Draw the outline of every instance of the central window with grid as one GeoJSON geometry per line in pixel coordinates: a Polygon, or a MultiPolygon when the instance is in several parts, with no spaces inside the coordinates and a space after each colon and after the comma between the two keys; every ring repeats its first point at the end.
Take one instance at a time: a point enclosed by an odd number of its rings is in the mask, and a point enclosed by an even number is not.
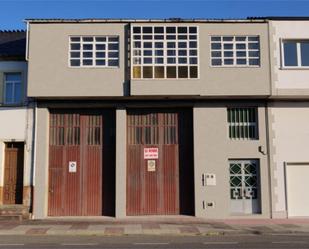
{"type": "Polygon", "coordinates": [[[236,67],[247,66],[260,66],[260,45],[259,36],[211,36],[211,66],[232,66],[236,67]]]}
{"type": "Polygon", "coordinates": [[[69,64],[72,67],[119,67],[119,37],[115,36],[71,36],[70,39],[69,64]]]}
{"type": "Polygon", "coordinates": [[[132,78],[137,79],[159,79],[198,78],[198,28],[194,26],[177,26],[132,26],[131,31],[131,49],[132,53],[131,57],[132,61],[132,78]]]}
{"type": "Polygon", "coordinates": [[[234,139],[258,139],[258,125],[257,108],[228,108],[227,111],[227,117],[229,128],[229,138],[234,139]]]}

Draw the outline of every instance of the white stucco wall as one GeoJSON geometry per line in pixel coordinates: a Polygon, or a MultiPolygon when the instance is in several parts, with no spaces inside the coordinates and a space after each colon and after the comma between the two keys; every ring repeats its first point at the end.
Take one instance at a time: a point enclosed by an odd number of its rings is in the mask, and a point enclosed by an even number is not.
{"type": "Polygon", "coordinates": [[[309,103],[282,102],[280,103],[273,103],[269,109],[269,113],[271,116],[272,122],[271,127],[273,136],[271,139],[270,137],[273,148],[273,170],[274,168],[273,177],[273,189],[274,193],[273,204],[274,212],[282,215],[286,215],[286,199],[285,186],[284,163],[287,162],[309,162],[309,107],[309,103]]]}
{"type": "Polygon", "coordinates": [[[281,40],[288,39],[309,39],[309,21],[270,21],[270,39],[273,44],[270,45],[271,52],[273,79],[274,87],[278,89],[304,89],[309,88],[309,69],[286,69],[282,68],[281,47],[281,40]]]}

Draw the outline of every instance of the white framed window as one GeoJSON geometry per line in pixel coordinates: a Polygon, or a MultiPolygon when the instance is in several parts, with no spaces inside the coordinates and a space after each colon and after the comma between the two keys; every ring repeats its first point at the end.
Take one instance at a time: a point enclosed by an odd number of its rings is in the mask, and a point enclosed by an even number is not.
{"type": "Polygon", "coordinates": [[[281,44],[282,44],[282,66],[285,68],[309,68],[309,39],[307,40],[283,40],[281,44]]]}
{"type": "Polygon", "coordinates": [[[22,101],[22,90],[21,73],[5,73],[4,76],[4,104],[12,105],[16,104],[20,104],[22,101]]]}
{"type": "Polygon", "coordinates": [[[211,66],[218,67],[224,66],[231,67],[256,67],[260,66],[260,41],[259,36],[211,36],[211,66]]]}
{"type": "Polygon", "coordinates": [[[199,77],[198,38],[198,27],[194,26],[145,26],[133,25],[131,28],[131,60],[132,64],[131,69],[131,74],[133,79],[194,79],[199,77]]]}
{"type": "Polygon", "coordinates": [[[69,65],[71,67],[119,67],[119,36],[70,36],[69,65]]]}
{"type": "Polygon", "coordinates": [[[232,139],[242,139],[253,140],[258,139],[258,115],[257,108],[253,107],[250,107],[246,108],[227,108],[227,118],[229,129],[229,138],[232,139]]]}

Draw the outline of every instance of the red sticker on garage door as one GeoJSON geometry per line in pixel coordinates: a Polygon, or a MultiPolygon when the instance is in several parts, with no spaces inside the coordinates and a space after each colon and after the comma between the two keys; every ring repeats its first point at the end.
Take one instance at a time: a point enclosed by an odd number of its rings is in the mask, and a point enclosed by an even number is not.
{"type": "Polygon", "coordinates": [[[158,148],[144,148],[144,159],[158,159],[158,148]]]}

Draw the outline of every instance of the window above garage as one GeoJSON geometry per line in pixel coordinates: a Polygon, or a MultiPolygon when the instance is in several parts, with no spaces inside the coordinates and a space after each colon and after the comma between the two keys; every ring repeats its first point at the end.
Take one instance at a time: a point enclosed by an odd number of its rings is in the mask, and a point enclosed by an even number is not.
{"type": "Polygon", "coordinates": [[[283,68],[309,68],[309,40],[283,40],[282,43],[282,64],[283,68]]]}
{"type": "Polygon", "coordinates": [[[131,74],[133,79],[191,79],[198,78],[199,71],[198,44],[198,27],[194,26],[145,26],[133,25],[131,28],[131,56],[132,68],[131,74]]]}
{"type": "Polygon", "coordinates": [[[70,67],[119,67],[119,38],[116,36],[71,36],[70,40],[69,63],[70,67]]]}

